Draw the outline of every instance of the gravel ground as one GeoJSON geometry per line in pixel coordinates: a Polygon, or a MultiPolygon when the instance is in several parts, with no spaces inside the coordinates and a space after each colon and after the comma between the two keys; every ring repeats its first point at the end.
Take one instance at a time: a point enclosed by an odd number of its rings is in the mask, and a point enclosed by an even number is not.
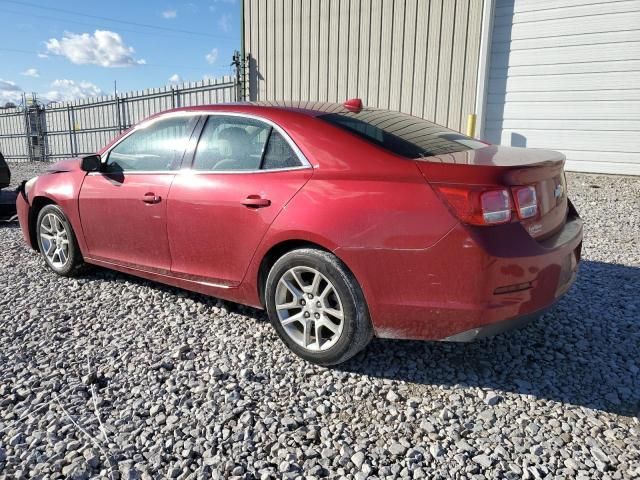
{"type": "MultiPolygon", "coordinates": [[[[578,282],[553,311],[528,328],[471,344],[452,344],[374,340],[364,353],[336,369],[311,366],[286,351],[261,312],[96,268],[78,279],[62,279],[47,271],[42,260],[24,245],[17,226],[0,226],[0,478],[315,478],[636,478],[640,476],[640,297],[640,178],[569,174],[570,195],[586,221],[584,258],[578,282]]],[[[35,165],[14,166],[14,181],[32,176],[35,165]]]]}

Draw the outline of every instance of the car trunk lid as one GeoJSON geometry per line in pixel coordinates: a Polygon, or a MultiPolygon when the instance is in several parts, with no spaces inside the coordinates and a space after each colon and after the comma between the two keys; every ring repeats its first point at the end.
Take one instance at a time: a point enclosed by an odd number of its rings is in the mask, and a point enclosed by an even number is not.
{"type": "Polygon", "coordinates": [[[555,151],[488,145],[480,148],[416,159],[418,167],[428,182],[434,186],[441,184],[472,186],[492,188],[497,187],[508,187],[513,191],[514,187],[525,186],[535,186],[538,208],[537,216],[523,220],[519,219],[515,211],[511,221],[519,221],[527,230],[531,236],[539,240],[544,240],[559,230],[565,223],[568,204],[564,171],[565,156],[555,151]]]}

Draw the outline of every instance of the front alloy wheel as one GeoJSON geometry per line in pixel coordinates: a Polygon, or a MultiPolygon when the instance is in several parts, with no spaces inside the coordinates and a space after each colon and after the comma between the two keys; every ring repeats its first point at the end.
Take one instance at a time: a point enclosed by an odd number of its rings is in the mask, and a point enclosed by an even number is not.
{"type": "Polygon", "coordinates": [[[51,204],[42,208],[39,213],[36,222],[36,233],[39,249],[50,269],[56,273],[63,276],[73,276],[83,264],[83,260],[71,225],[61,209],[57,205],[51,204]]]}
{"type": "Polygon", "coordinates": [[[40,240],[42,247],[42,253],[53,267],[57,269],[63,269],[69,261],[69,232],[58,216],[53,213],[48,213],[42,217],[40,224],[40,240]]]}

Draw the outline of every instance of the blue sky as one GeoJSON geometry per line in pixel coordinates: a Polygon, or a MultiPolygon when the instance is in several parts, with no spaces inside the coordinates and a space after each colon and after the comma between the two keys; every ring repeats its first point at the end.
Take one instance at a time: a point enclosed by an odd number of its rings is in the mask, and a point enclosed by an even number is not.
{"type": "Polygon", "coordinates": [[[62,100],[113,92],[115,80],[119,91],[158,87],[172,82],[191,81],[231,74],[230,64],[233,51],[240,48],[240,0],[144,1],[123,0],[97,1],[60,0],[53,2],[42,0],[0,0],[0,105],[18,99],[22,92],[37,92],[43,100],[62,100]]]}

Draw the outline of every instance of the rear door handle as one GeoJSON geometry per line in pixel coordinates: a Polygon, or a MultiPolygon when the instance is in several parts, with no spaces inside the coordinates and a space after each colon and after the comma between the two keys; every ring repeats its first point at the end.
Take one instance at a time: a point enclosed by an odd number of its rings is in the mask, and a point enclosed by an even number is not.
{"type": "Polygon", "coordinates": [[[161,199],[161,197],[154,194],[154,193],[150,192],[145,194],[142,199],[143,202],[149,204],[155,204],[160,203],[161,199]]]}
{"type": "Polygon", "coordinates": [[[267,207],[271,205],[271,200],[263,198],[258,195],[250,195],[242,201],[241,204],[249,208],[262,208],[267,207]]]}

